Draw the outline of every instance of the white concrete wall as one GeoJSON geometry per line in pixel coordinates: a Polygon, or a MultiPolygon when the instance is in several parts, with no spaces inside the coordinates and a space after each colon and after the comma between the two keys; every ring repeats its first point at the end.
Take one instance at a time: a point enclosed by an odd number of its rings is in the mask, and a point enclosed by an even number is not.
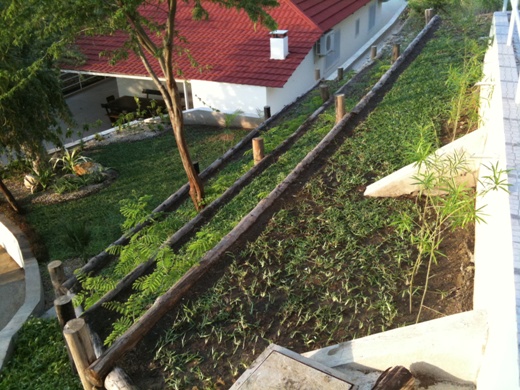
{"type": "MultiPolygon", "coordinates": [[[[475,242],[474,310],[484,310],[488,313],[489,333],[477,382],[477,389],[519,389],[517,323],[515,297],[515,273],[512,225],[511,217],[518,212],[510,207],[510,198],[517,196],[518,190],[516,185],[510,188],[510,193],[503,191],[492,191],[477,199],[476,208],[483,207],[485,223],[476,224],[475,242]]],[[[513,76],[516,69],[513,49],[504,45],[507,32],[507,17],[502,13],[500,26],[502,37],[497,35],[485,58],[484,67],[484,79],[481,88],[481,112],[482,126],[487,129],[488,135],[479,176],[483,181],[485,176],[493,175],[488,168],[498,163],[499,169],[518,168],[510,166],[506,152],[506,145],[512,145],[506,136],[504,104],[509,114],[513,111],[508,107],[514,107],[513,99],[508,99],[503,88],[507,84],[501,80],[502,69],[514,69],[513,76]],[[501,41],[500,48],[496,41],[501,41]]],[[[518,120],[514,128],[510,129],[517,138],[518,130],[518,120]]],[[[496,14],[492,31],[493,36],[497,17],[496,14]]],[[[483,185],[479,185],[476,190],[481,191],[483,185]]],[[[501,179],[509,179],[505,173],[501,179]]]]}
{"type": "Polygon", "coordinates": [[[267,104],[266,93],[266,88],[257,86],[212,82],[213,81],[191,80],[194,108],[205,107],[212,108],[228,113],[232,113],[238,110],[242,111],[245,115],[256,116],[260,113],[263,115],[264,106],[267,104]]]}
{"type": "Polygon", "coordinates": [[[271,113],[274,114],[280,111],[285,106],[296,100],[296,98],[308,91],[316,82],[314,79],[314,55],[312,50],[306,57],[290,78],[283,88],[267,88],[267,103],[271,108],[271,113]]]}
{"type": "Polygon", "coordinates": [[[21,252],[17,238],[13,235],[9,229],[0,221],[0,246],[2,246],[16,263],[22,268],[24,268],[24,259],[21,252]]]}
{"type": "Polygon", "coordinates": [[[337,69],[336,68],[345,62],[352,56],[368,41],[391,20],[394,15],[406,4],[406,0],[391,0],[383,3],[378,0],[374,0],[363,7],[345,20],[333,27],[333,30],[340,31],[340,54],[338,59],[332,64],[326,67],[325,62],[325,57],[315,57],[315,68],[320,69],[322,77],[326,78],[337,69]],[[369,12],[371,5],[375,5],[376,9],[376,14],[375,25],[369,29],[369,12]],[[356,36],[356,20],[359,20],[359,32],[356,36]]]}
{"type": "Polygon", "coordinates": [[[157,89],[157,87],[152,80],[141,79],[121,78],[117,78],[117,84],[119,96],[127,96],[146,97],[146,94],[141,93],[143,89],[157,89]]]}

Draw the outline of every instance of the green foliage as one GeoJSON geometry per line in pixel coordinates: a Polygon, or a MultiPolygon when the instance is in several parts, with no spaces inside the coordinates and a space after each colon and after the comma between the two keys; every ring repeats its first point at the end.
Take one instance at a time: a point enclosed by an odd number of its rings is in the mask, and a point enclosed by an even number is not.
{"type": "Polygon", "coordinates": [[[38,2],[29,0],[22,2],[10,1],[0,3],[0,23],[2,27],[0,35],[0,121],[2,125],[0,132],[0,151],[8,151],[27,158],[34,162],[37,172],[45,157],[45,152],[42,142],[45,141],[60,145],[60,119],[69,124],[73,121],[61,92],[58,70],[54,66],[54,51],[66,41],[59,36],[60,23],[55,21],[56,14],[42,12],[44,8],[50,4],[45,0],[38,2]]]}
{"type": "Polygon", "coordinates": [[[81,155],[81,151],[80,148],[74,148],[71,153],[66,147],[61,157],[54,157],[50,160],[53,164],[53,168],[55,169],[59,167],[64,171],[73,174],[75,173],[74,167],[79,164],[86,162],[91,161],[91,159],[87,157],[81,155]]]}
{"type": "Polygon", "coordinates": [[[412,299],[418,288],[415,279],[424,262],[427,268],[425,284],[422,288],[422,295],[415,322],[419,322],[428,288],[432,266],[437,263],[438,257],[444,255],[439,251],[445,232],[465,227],[469,224],[484,221],[482,208],[476,210],[475,205],[476,197],[493,190],[506,190],[504,175],[506,171],[499,170],[495,165],[491,167],[492,174],[485,178],[484,188],[481,193],[477,193],[465,183],[456,178],[471,175],[468,166],[468,157],[463,153],[454,153],[453,155],[443,156],[433,155],[418,164],[418,172],[414,177],[419,188],[418,201],[414,208],[410,210],[402,211],[399,217],[394,223],[402,238],[412,243],[417,249],[417,256],[414,264],[407,277],[409,284],[409,302],[410,312],[414,310],[412,299]]]}
{"type": "Polygon", "coordinates": [[[78,390],[82,388],[78,378],[72,372],[62,335],[58,324],[56,320],[33,319],[27,321],[19,332],[15,344],[13,356],[8,361],[0,373],[0,389],[5,390],[31,389],[46,390],[78,390]]]}
{"type": "Polygon", "coordinates": [[[85,257],[87,250],[92,238],[92,233],[90,229],[84,221],[80,222],[74,222],[70,225],[65,226],[65,235],[63,238],[65,245],[69,247],[73,252],[78,254],[81,258],[85,259],[85,257]]]}

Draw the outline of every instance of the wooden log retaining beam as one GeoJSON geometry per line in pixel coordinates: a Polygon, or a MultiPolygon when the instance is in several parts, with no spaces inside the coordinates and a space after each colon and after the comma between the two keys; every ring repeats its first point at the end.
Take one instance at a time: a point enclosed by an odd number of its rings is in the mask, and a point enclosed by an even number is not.
{"type": "MultiPolygon", "coordinates": [[[[207,206],[191,220],[170,237],[164,244],[173,248],[187,241],[204,222],[213,215],[227,202],[239,193],[240,189],[249,183],[257,176],[270,166],[273,161],[299,139],[308,128],[331,103],[331,100],[317,109],[302,123],[298,129],[260,162],[243,175],[217,199],[207,206]]],[[[104,303],[114,299],[120,292],[129,287],[134,281],[145,273],[149,268],[155,264],[155,257],[152,257],[145,262],[139,265],[122,279],[117,284],[115,288],[105,294],[94,304],[81,315],[87,318],[100,308],[104,303]]]]}
{"type": "MultiPolygon", "coordinates": [[[[186,183],[151,212],[150,217],[147,221],[137,225],[127,233],[123,235],[117,240],[108,246],[106,250],[91,258],[86,265],[81,268],[80,272],[88,275],[100,269],[108,262],[111,255],[106,251],[113,246],[122,246],[128,244],[132,236],[147,226],[151,224],[154,216],[160,213],[169,211],[177,207],[188,197],[190,184],[186,183]]],[[[317,81],[310,90],[300,96],[294,101],[266,120],[256,128],[249,133],[233,147],[216,160],[202,172],[199,176],[205,183],[219,168],[233,158],[236,153],[245,146],[250,144],[252,139],[257,136],[273,121],[292,107],[297,104],[308,94],[318,87],[321,81],[317,81]]],[[[76,275],[73,275],[62,284],[62,287],[67,290],[74,291],[78,282],[76,275]]]]}
{"type": "Polygon", "coordinates": [[[436,25],[440,18],[434,17],[428,25],[412,42],[399,59],[382,77],[371,90],[356,106],[351,113],[347,114],[322,140],[268,196],[259,202],[257,206],[239,222],[237,226],[229,233],[212,249],[206,253],[198,264],[194,266],[163,295],[157,299],[149,310],[121,336],[93,363],[86,370],[86,374],[91,383],[95,385],[102,384],[104,379],[114,366],[117,360],[136,345],[166,313],[178,303],[190,289],[206,272],[212,268],[239,238],[245,234],[288,188],[292,184],[296,182],[300,176],[314,161],[334,140],[343,130],[356,113],[360,113],[385,84],[396,72],[404,60],[431,28],[436,25]]]}

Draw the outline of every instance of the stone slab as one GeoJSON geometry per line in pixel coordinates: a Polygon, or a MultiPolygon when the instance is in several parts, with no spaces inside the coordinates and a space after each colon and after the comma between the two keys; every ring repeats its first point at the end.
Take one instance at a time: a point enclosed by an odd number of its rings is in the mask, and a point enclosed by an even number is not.
{"type": "Polygon", "coordinates": [[[353,389],[353,384],[349,383],[345,375],[335,370],[322,365],[319,363],[306,358],[294,352],[276,345],[271,345],[259,356],[253,364],[238,380],[231,388],[233,390],[294,390],[317,390],[321,389],[336,390],[348,390],[353,389]]]}

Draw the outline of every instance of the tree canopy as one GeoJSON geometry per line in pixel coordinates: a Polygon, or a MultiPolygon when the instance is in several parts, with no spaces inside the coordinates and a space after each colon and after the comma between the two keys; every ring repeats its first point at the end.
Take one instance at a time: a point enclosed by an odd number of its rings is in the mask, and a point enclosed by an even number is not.
{"type": "MultiPolygon", "coordinates": [[[[193,18],[199,20],[206,19],[210,16],[203,4],[213,3],[229,9],[234,9],[245,12],[254,23],[265,25],[272,30],[277,26],[267,10],[278,5],[277,0],[151,0],[76,0],[81,6],[77,8],[85,13],[82,34],[111,34],[122,31],[129,37],[122,46],[111,53],[111,61],[116,61],[126,57],[129,51],[134,52],[141,60],[164,99],[172,126],[180,156],[190,184],[190,195],[195,206],[199,210],[204,206],[204,191],[203,186],[193,165],[185,139],[180,97],[175,78],[182,70],[175,67],[174,55],[190,55],[179,42],[187,43],[182,31],[178,30],[175,21],[178,3],[191,6],[193,18]],[[155,18],[145,17],[142,11],[145,7],[151,7],[158,11],[154,14],[163,16],[155,18]],[[163,74],[156,74],[151,65],[152,61],[157,61],[163,74]]],[[[192,65],[197,66],[196,58],[190,58],[192,65]]]]}
{"type": "Polygon", "coordinates": [[[59,78],[59,71],[55,66],[55,61],[61,41],[57,29],[46,26],[54,21],[43,13],[45,1],[38,3],[32,0],[4,2],[0,3],[0,22],[3,27],[0,32],[0,152],[7,152],[26,157],[38,164],[45,152],[42,142],[47,141],[59,145],[60,141],[59,137],[60,133],[59,120],[71,121],[70,113],[62,94],[59,78]]]}

